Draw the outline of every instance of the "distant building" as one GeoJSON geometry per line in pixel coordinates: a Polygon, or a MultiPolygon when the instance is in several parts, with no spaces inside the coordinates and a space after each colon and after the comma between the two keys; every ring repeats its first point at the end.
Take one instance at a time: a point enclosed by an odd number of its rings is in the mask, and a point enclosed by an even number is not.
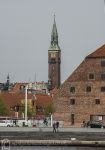
{"type": "Polygon", "coordinates": [[[8,73],[7,77],[7,81],[4,83],[0,83],[0,91],[7,91],[11,90],[12,86],[13,88],[13,83],[10,83],[10,77],[8,73]]]}
{"type": "Polygon", "coordinates": [[[48,94],[49,90],[48,92],[48,83],[46,83],[42,81],[43,82],[39,82],[29,83],[28,86],[28,90],[34,93],[38,94],[43,93],[44,94],[48,94]]]}
{"type": "Polygon", "coordinates": [[[41,94],[48,94],[49,90],[48,92],[48,84],[44,82],[36,82],[32,83],[15,83],[11,90],[13,92],[23,92],[24,94],[26,85],[28,86],[28,93],[41,94]]]}
{"type": "MultiPolygon", "coordinates": [[[[1,92],[0,95],[0,99],[2,99],[8,111],[8,116],[12,117],[13,118],[18,118],[16,117],[22,118],[24,117],[24,113],[25,107],[24,109],[25,105],[24,107],[25,99],[25,94],[23,93],[17,93],[5,91],[6,92],[1,92]],[[17,113],[18,111],[18,115],[17,117],[17,113]]],[[[50,105],[52,106],[52,97],[46,94],[35,94],[35,95],[31,93],[28,93],[27,96],[28,112],[28,118],[33,118],[31,117],[35,118],[39,117],[40,118],[45,116],[44,111],[46,108],[47,107],[50,105]]]]}
{"type": "Polygon", "coordinates": [[[61,52],[58,41],[58,36],[56,24],[55,19],[55,15],[54,18],[54,22],[52,30],[51,39],[50,47],[48,51],[48,86],[49,90],[51,90],[55,88],[59,88],[61,83],[61,66],[60,68],[61,62],[61,52]]]}
{"type": "Polygon", "coordinates": [[[105,45],[104,45],[86,57],[82,63],[77,68],[68,78],[61,86],[57,91],[53,98],[54,108],[55,112],[53,116],[55,120],[59,120],[64,121],[64,125],[67,126],[80,127],[83,122],[84,121],[88,122],[89,121],[99,121],[105,123],[105,45]]]}

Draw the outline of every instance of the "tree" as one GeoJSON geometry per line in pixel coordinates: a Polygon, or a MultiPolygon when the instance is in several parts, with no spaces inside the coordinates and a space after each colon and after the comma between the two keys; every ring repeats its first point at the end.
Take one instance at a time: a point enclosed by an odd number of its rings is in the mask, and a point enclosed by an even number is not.
{"type": "Polygon", "coordinates": [[[8,114],[8,109],[6,107],[4,102],[2,98],[0,96],[0,115],[3,116],[8,114]]]}
{"type": "Polygon", "coordinates": [[[47,117],[51,114],[53,113],[53,109],[52,104],[47,105],[44,109],[44,115],[47,117]]]}
{"type": "MultiPolygon", "coordinates": [[[[30,98],[27,103],[27,115],[28,117],[32,117],[36,115],[36,110],[32,103],[32,100],[30,98]]],[[[22,109],[19,109],[19,112],[20,114],[25,112],[25,100],[21,100],[20,104],[18,105],[22,106],[20,108],[22,109]]]]}

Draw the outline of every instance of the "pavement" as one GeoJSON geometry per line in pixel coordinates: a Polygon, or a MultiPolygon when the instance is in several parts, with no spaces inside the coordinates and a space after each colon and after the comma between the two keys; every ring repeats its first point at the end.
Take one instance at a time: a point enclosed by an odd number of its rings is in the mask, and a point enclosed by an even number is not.
{"type": "MultiPolygon", "coordinates": [[[[22,131],[27,132],[40,132],[38,131],[47,132],[52,132],[53,130],[53,128],[51,127],[0,127],[0,133],[3,132],[9,132],[7,131],[11,132],[15,132],[13,131],[18,132],[19,131],[20,132],[24,132],[22,131]]],[[[96,132],[105,133],[105,128],[81,128],[83,127],[79,128],[67,128],[61,127],[57,130],[60,132],[87,132],[85,133],[90,132],[95,133],[96,132]]]]}
{"type": "Polygon", "coordinates": [[[105,141],[105,129],[103,128],[59,128],[58,131],[59,132],[53,133],[53,128],[49,127],[49,128],[35,128],[27,127],[0,127],[0,139],[6,139],[6,138],[10,140],[70,140],[74,139],[84,141],[105,141]]]}

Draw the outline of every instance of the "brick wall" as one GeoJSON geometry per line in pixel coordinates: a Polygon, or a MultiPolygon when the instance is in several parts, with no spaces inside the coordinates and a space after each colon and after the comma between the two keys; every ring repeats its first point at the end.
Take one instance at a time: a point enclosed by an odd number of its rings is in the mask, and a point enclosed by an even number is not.
{"type": "MultiPolygon", "coordinates": [[[[102,80],[101,78],[101,74],[104,73],[105,73],[105,67],[103,67],[101,66],[101,62],[102,58],[86,58],[77,68],[68,78],[61,86],[60,88],[54,96],[53,98],[54,108],[55,112],[53,116],[55,120],[63,120],[65,125],[65,126],[77,126],[77,127],[81,126],[81,125],[84,120],[89,122],[91,114],[92,115],[97,115],[104,116],[105,114],[105,92],[101,92],[101,87],[104,86],[105,86],[105,80],[102,80]],[[72,125],[71,124],[71,114],[74,114],[74,124],[72,125]],[[89,75],[90,73],[94,74],[94,79],[89,79],[89,75]],[[75,87],[75,91],[74,93],[70,92],[70,87],[75,87]],[[91,88],[91,92],[87,92],[86,90],[87,86],[90,86],[91,88]],[[70,99],[75,99],[75,104],[71,104],[70,101],[70,99]],[[100,100],[100,104],[96,104],[96,100],[94,99],[98,99],[100,100]]],[[[105,121],[104,119],[103,122],[105,121]]]]}

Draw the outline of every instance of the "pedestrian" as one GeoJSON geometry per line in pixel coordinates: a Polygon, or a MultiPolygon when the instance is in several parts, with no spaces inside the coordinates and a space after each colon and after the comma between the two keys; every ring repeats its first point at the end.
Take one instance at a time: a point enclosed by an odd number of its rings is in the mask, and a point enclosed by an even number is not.
{"type": "Polygon", "coordinates": [[[48,123],[46,117],[43,122],[47,127],[47,125],[48,123]]]}
{"type": "Polygon", "coordinates": [[[53,126],[53,132],[56,132],[56,123],[54,121],[53,126]]]}
{"type": "Polygon", "coordinates": [[[56,124],[57,132],[59,127],[59,122],[57,120],[56,124]]]}

